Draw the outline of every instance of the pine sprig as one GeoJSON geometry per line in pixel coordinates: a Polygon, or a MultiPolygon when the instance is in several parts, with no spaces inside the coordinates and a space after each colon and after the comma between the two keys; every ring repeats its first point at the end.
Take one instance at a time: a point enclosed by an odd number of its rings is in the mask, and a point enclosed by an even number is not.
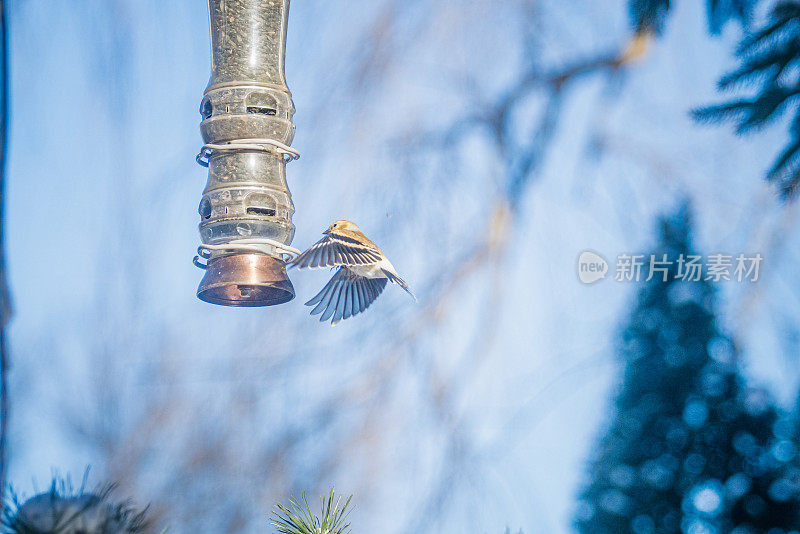
{"type": "Polygon", "coordinates": [[[767,180],[777,184],[784,198],[794,197],[800,186],[800,111],[797,106],[800,89],[800,78],[797,74],[796,68],[800,59],[800,0],[780,0],[773,8],[765,26],[741,42],[737,54],[741,62],[739,67],[721,78],[719,85],[720,90],[733,90],[745,85],[757,85],[757,93],[750,97],[735,98],[721,104],[696,109],[691,113],[696,120],[707,122],[729,121],[735,124],[737,133],[746,133],[754,131],[772,122],[790,110],[796,113],[790,129],[790,140],[781,152],[767,173],[767,180]]]}
{"type": "Polygon", "coordinates": [[[352,496],[348,497],[342,505],[341,496],[336,497],[332,487],[329,497],[321,499],[321,516],[315,516],[304,493],[301,497],[301,502],[291,497],[288,507],[278,503],[270,523],[275,526],[280,534],[346,534],[350,532],[350,524],[346,521],[350,510],[348,509],[352,496]]]}
{"type": "Polygon", "coordinates": [[[104,486],[88,493],[85,489],[86,478],[77,491],[73,489],[71,481],[55,478],[47,492],[37,495],[23,503],[18,496],[12,494],[9,501],[5,503],[0,525],[3,534],[74,534],[78,533],[99,534],[133,534],[143,532],[148,528],[147,509],[135,510],[129,502],[112,502],[113,485],[104,486]]]}

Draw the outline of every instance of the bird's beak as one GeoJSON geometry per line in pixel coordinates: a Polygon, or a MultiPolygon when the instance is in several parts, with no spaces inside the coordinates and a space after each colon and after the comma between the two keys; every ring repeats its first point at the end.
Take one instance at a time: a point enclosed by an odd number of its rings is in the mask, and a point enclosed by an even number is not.
{"type": "Polygon", "coordinates": [[[323,233],[325,235],[329,235],[331,230],[330,229],[326,229],[323,233]]]}

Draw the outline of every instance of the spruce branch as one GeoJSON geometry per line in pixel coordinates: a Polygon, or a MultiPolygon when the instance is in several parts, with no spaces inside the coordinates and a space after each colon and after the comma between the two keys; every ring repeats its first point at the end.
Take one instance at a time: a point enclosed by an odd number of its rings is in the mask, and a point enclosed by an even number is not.
{"type": "Polygon", "coordinates": [[[350,524],[346,521],[349,514],[349,506],[352,496],[348,497],[342,505],[341,496],[335,497],[334,488],[331,488],[330,495],[326,498],[321,498],[321,516],[315,516],[304,493],[299,501],[291,497],[288,508],[281,504],[277,504],[270,523],[275,526],[280,534],[346,534],[350,532],[350,524]]]}
{"type": "Polygon", "coordinates": [[[800,56],[800,0],[781,0],[773,7],[766,25],[741,41],[737,52],[740,62],[739,67],[721,78],[718,84],[720,90],[729,91],[745,85],[757,86],[756,94],[751,97],[738,97],[722,103],[693,110],[692,115],[696,120],[704,122],[734,122],[738,134],[753,132],[776,120],[787,112],[795,113],[790,133],[790,139],[766,174],[767,181],[777,184],[783,198],[793,198],[800,187],[800,158],[798,153],[800,141],[800,111],[797,106],[800,89],[800,80],[795,72],[800,56]]]}
{"type": "Polygon", "coordinates": [[[629,6],[630,16],[637,33],[646,33],[660,34],[663,29],[664,23],[671,6],[670,0],[631,0],[629,6]]]}
{"type": "Polygon", "coordinates": [[[778,118],[792,99],[800,93],[800,84],[790,89],[778,87],[769,87],[753,99],[738,99],[720,105],[710,106],[693,110],[691,115],[697,120],[703,122],[711,122],[732,121],[736,123],[736,133],[741,134],[750,133],[770,123],[778,118]]]}
{"type": "MultiPolygon", "coordinates": [[[[663,31],[667,17],[672,6],[671,0],[629,0],[629,10],[632,23],[637,32],[645,32],[658,35],[663,31]]],[[[747,24],[751,17],[754,5],[757,0],[708,0],[706,5],[709,30],[712,34],[718,34],[726,22],[732,19],[739,20],[743,25],[747,24]]]]}
{"type": "Polygon", "coordinates": [[[800,48],[800,34],[784,42],[773,43],[772,46],[764,46],[759,42],[755,42],[747,48],[736,54],[743,58],[742,65],[737,69],[723,76],[718,83],[718,89],[723,90],[734,89],[744,84],[758,82],[762,77],[770,84],[777,84],[788,71],[800,48]]]}
{"type": "Polygon", "coordinates": [[[746,25],[751,17],[753,8],[756,0],[709,0],[707,4],[709,31],[713,34],[718,34],[721,30],[723,26],[728,20],[735,19],[746,25]]]}
{"type": "MultiPolygon", "coordinates": [[[[784,149],[768,172],[767,179],[775,183],[780,184],[781,193],[784,198],[794,198],[797,194],[800,183],[797,176],[800,176],[800,133],[795,131],[793,135],[794,140],[784,149]]],[[[800,123],[800,113],[795,119],[794,124],[800,123]]]]}

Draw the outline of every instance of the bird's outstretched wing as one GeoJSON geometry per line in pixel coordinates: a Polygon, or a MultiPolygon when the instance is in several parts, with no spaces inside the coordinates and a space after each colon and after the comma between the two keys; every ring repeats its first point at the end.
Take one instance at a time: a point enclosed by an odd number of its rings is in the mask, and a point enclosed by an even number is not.
{"type": "Polygon", "coordinates": [[[382,272],[386,275],[387,279],[393,283],[398,285],[412,297],[415,302],[419,301],[408,285],[393,269],[381,268],[382,272]]]}
{"type": "Polygon", "coordinates": [[[318,294],[305,304],[309,306],[315,306],[311,314],[323,313],[319,321],[323,322],[331,318],[331,323],[336,324],[341,321],[366,310],[379,295],[387,285],[388,279],[384,278],[368,278],[357,275],[346,267],[341,267],[331,279],[318,294]]]}
{"type": "Polygon", "coordinates": [[[300,268],[318,268],[353,265],[369,265],[377,263],[382,259],[381,252],[358,240],[347,236],[331,232],[325,236],[291,261],[290,265],[300,268]]]}

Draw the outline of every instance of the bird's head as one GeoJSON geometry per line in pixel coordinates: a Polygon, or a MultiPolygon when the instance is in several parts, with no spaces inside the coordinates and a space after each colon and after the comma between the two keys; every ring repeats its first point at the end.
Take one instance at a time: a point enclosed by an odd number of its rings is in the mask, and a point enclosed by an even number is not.
{"type": "Polygon", "coordinates": [[[359,227],[354,223],[350,221],[346,220],[338,220],[331,224],[325,233],[328,234],[332,232],[339,231],[343,231],[360,232],[359,227]]]}

